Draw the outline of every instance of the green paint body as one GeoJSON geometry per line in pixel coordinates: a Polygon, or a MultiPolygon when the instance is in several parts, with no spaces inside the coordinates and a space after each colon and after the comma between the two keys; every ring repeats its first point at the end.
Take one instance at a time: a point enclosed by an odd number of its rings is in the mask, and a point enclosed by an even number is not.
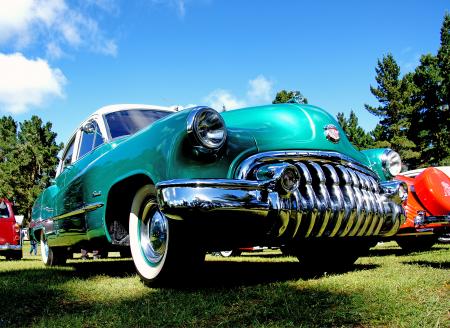
{"type": "Polygon", "coordinates": [[[221,114],[226,123],[228,135],[227,141],[220,153],[214,159],[196,154],[186,133],[187,119],[190,109],[175,113],[163,118],[132,136],[116,139],[102,145],[78,160],[67,168],[55,179],[55,183],[44,191],[37,199],[34,205],[32,215],[32,233],[44,229],[50,246],[70,246],[80,242],[92,240],[111,240],[106,226],[105,215],[108,204],[108,194],[114,185],[132,176],[147,177],[155,184],[162,181],[174,179],[233,178],[237,167],[244,159],[259,152],[289,150],[311,150],[334,151],[348,156],[365,166],[374,168],[380,179],[384,181],[379,160],[374,152],[368,157],[362,152],[357,151],[348,140],[334,117],[325,111],[315,106],[294,104],[279,104],[247,108],[225,112],[221,114]],[[342,139],[337,144],[326,139],[324,127],[330,124],[336,126],[342,139]],[[57,219],[59,217],[91,204],[104,204],[100,208],[83,214],[57,219]]]}

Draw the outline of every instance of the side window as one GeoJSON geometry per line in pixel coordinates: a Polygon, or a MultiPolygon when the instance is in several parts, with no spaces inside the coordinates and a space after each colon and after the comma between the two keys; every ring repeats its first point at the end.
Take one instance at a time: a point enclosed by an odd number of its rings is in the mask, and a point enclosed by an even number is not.
{"type": "Polygon", "coordinates": [[[89,129],[83,128],[82,130],[80,146],[78,157],[79,158],[80,158],[103,143],[103,139],[101,133],[97,124],[94,120],[88,123],[90,124],[89,129]]]}
{"type": "Polygon", "coordinates": [[[9,218],[10,215],[9,212],[8,208],[5,202],[2,201],[0,204],[0,218],[9,218]]]}
{"type": "Polygon", "coordinates": [[[72,155],[73,155],[75,139],[72,139],[63,157],[62,162],[63,162],[62,169],[68,165],[71,164],[72,160],[72,155]]]}

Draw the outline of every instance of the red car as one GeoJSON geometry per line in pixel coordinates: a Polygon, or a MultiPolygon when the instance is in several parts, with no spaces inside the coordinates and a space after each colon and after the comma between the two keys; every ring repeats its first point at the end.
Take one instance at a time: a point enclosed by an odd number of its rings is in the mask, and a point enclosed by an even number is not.
{"type": "Polygon", "coordinates": [[[404,207],[407,215],[406,221],[400,228],[395,238],[400,247],[407,251],[420,251],[430,249],[436,242],[439,237],[446,233],[450,232],[450,167],[442,167],[438,168],[430,167],[428,168],[405,172],[395,178],[406,182],[409,190],[407,203],[404,207]]]}
{"type": "Polygon", "coordinates": [[[12,204],[6,199],[0,198],[0,256],[5,256],[7,260],[18,260],[22,258],[22,245],[20,225],[16,221],[13,210],[12,204]]]}

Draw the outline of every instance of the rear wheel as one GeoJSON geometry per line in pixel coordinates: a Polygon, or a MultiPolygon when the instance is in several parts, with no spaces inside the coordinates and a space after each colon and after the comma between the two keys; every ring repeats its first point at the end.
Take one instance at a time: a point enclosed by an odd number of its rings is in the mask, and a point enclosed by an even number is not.
{"type": "Polygon", "coordinates": [[[47,266],[49,266],[62,265],[66,263],[68,255],[67,250],[63,248],[52,248],[48,246],[48,242],[44,232],[45,231],[41,230],[41,236],[40,240],[41,244],[41,256],[43,263],[47,266]]]}
{"type": "Polygon", "coordinates": [[[22,250],[17,250],[19,251],[14,251],[11,257],[12,260],[21,260],[22,258],[22,250]]]}
{"type": "Polygon", "coordinates": [[[5,254],[6,260],[21,260],[22,258],[22,250],[16,251],[17,250],[12,250],[5,254]]]}
{"type": "Polygon", "coordinates": [[[241,255],[241,251],[237,249],[233,249],[233,250],[222,251],[218,252],[222,257],[228,257],[239,256],[241,255]]]}
{"type": "Polygon", "coordinates": [[[437,240],[436,236],[432,235],[433,236],[411,236],[398,238],[396,241],[397,243],[402,249],[403,250],[407,252],[414,252],[425,251],[430,250],[437,241],[437,240]]]}
{"type": "Polygon", "coordinates": [[[136,193],[132,204],[129,221],[130,246],[132,257],[138,273],[145,284],[166,281],[178,273],[177,280],[186,275],[186,272],[191,272],[203,262],[205,254],[197,245],[193,240],[187,240],[190,235],[182,221],[169,220],[160,210],[156,201],[155,190],[154,186],[147,185],[143,187],[136,193]]]}

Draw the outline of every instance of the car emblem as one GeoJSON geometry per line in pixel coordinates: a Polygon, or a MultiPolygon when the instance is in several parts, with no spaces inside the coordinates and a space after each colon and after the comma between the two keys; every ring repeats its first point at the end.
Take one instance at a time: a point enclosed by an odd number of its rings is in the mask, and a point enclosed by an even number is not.
{"type": "Polygon", "coordinates": [[[331,124],[329,124],[324,128],[325,132],[325,135],[327,139],[335,143],[339,142],[340,138],[340,134],[339,131],[335,125],[331,124]]]}

